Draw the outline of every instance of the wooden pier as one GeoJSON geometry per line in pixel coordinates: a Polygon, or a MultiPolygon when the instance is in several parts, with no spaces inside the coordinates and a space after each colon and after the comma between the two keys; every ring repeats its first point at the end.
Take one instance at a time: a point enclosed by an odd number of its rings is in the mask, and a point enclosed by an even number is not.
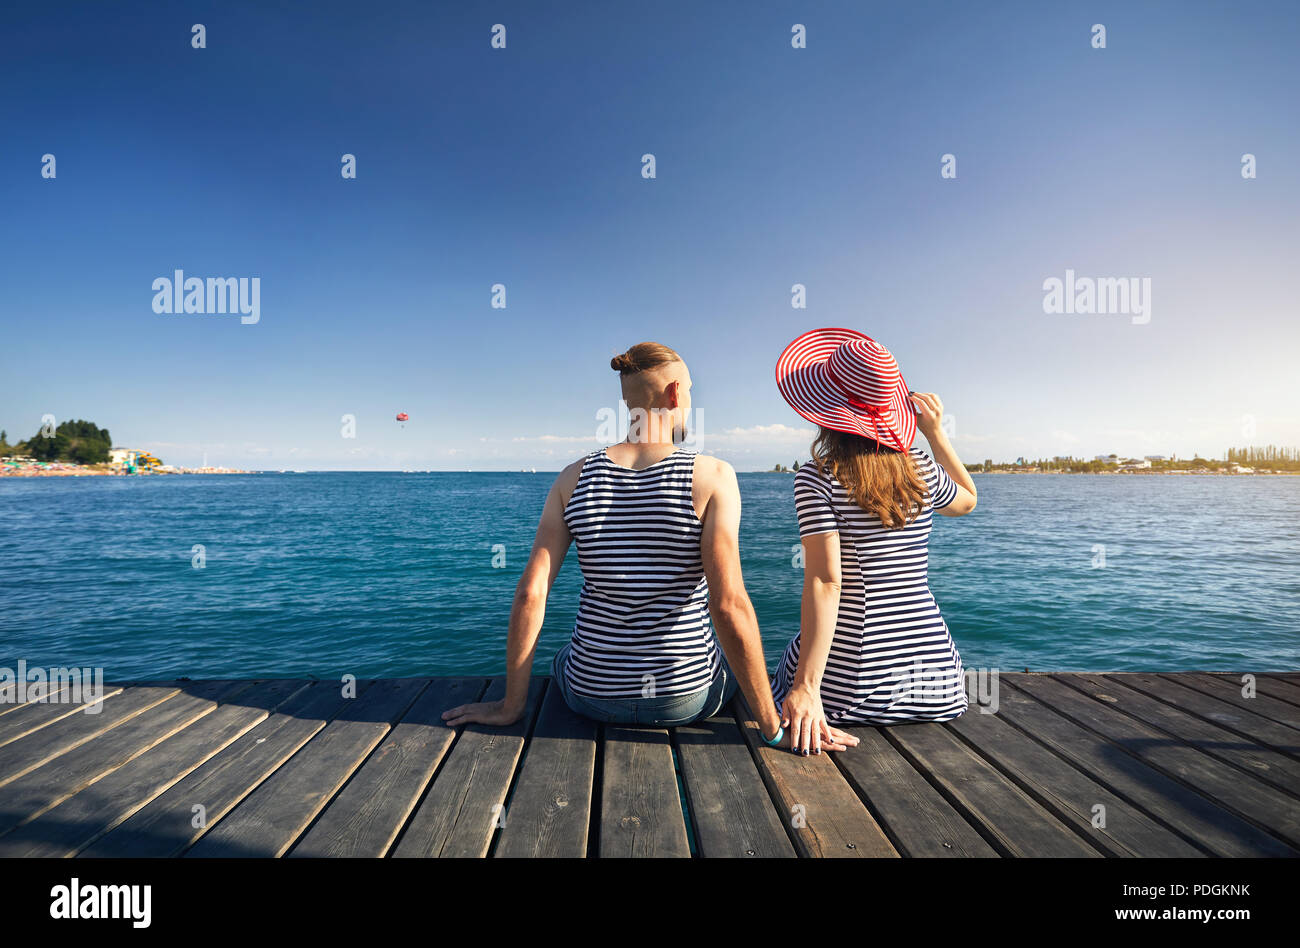
{"type": "Polygon", "coordinates": [[[526,716],[511,728],[443,727],[439,714],[458,703],[500,696],[504,682],[479,678],[391,679],[357,683],[356,698],[344,698],[338,683],[300,680],[144,682],[107,687],[99,714],[62,703],[0,704],[0,856],[161,857],[697,857],[1300,856],[1300,674],[1258,675],[1253,697],[1243,697],[1241,676],[1212,674],[1000,674],[995,713],[975,706],[954,723],[854,728],[862,743],[846,753],[804,757],[763,747],[742,703],[698,726],[663,729],[600,725],[572,714],[546,678],[534,679],[526,716]]]}

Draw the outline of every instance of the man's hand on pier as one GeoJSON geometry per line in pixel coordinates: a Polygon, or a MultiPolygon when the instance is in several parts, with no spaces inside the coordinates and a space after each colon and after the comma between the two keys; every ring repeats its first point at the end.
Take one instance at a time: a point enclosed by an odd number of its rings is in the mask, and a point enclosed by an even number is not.
{"type": "Polygon", "coordinates": [[[498,701],[464,704],[446,711],[442,715],[442,720],[449,728],[471,723],[478,723],[497,726],[503,726],[515,723],[522,715],[523,711],[507,708],[504,699],[498,701]]]}

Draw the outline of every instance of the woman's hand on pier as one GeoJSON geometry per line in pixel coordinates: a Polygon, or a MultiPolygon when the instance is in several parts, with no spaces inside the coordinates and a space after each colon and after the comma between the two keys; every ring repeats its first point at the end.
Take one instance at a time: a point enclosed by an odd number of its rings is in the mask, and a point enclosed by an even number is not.
{"type": "Polygon", "coordinates": [[[860,743],[857,737],[830,726],[826,720],[819,693],[816,689],[796,684],[787,695],[782,705],[782,726],[786,728],[786,739],[781,743],[800,755],[824,751],[841,751],[860,743]]]}
{"type": "Polygon", "coordinates": [[[496,726],[503,726],[515,723],[522,716],[522,712],[508,708],[503,699],[497,701],[463,704],[442,713],[442,721],[451,728],[470,723],[478,723],[496,726]]]}

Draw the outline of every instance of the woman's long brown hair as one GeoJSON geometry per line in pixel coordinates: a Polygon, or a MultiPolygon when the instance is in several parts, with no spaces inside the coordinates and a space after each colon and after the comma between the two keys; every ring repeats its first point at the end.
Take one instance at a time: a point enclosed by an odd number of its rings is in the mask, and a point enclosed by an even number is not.
{"type": "Polygon", "coordinates": [[[920,515],[927,488],[908,455],[858,435],[820,427],[819,433],[811,447],[812,458],[821,470],[832,475],[843,485],[851,499],[861,508],[879,517],[887,529],[901,529],[920,515]]]}

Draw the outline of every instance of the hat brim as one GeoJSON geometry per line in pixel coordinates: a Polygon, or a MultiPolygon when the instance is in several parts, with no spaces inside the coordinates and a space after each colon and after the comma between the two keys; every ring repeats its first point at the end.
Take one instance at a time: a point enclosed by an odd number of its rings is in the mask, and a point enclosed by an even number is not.
{"type": "Polygon", "coordinates": [[[791,342],[782,353],[776,364],[776,383],[782,396],[794,411],[807,420],[826,428],[862,436],[902,452],[910,450],[915,439],[916,425],[915,409],[908,395],[908,388],[900,373],[899,381],[879,415],[873,415],[850,404],[848,397],[829,377],[826,364],[832,352],[845,343],[860,340],[873,341],[869,336],[853,330],[838,328],[821,328],[804,333],[791,342]]]}

